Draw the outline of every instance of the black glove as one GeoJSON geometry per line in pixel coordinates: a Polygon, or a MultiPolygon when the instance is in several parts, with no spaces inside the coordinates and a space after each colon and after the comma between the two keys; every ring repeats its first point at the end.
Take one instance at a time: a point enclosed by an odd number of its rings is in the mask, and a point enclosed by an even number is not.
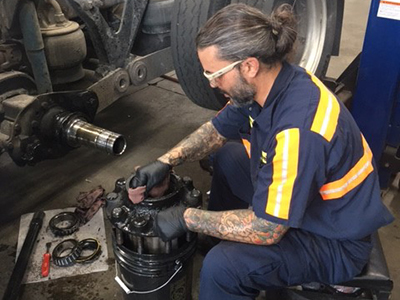
{"type": "Polygon", "coordinates": [[[146,191],[148,192],[155,186],[162,182],[166,177],[171,170],[171,166],[158,160],[155,161],[137,169],[135,175],[132,179],[130,183],[130,188],[136,188],[140,186],[146,186],[146,191]]]}
{"type": "Polygon", "coordinates": [[[156,215],[153,230],[164,242],[171,240],[184,234],[190,230],[187,227],[183,216],[185,211],[186,211],[187,207],[180,205],[178,206],[169,208],[163,211],[161,211],[156,215]]]}

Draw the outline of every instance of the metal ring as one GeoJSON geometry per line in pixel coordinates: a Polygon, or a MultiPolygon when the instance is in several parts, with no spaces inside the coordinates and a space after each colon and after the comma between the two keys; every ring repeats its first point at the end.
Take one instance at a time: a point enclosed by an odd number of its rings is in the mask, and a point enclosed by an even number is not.
{"type": "Polygon", "coordinates": [[[78,216],[73,212],[63,212],[56,215],[50,220],[49,225],[50,229],[53,233],[54,235],[59,236],[64,236],[69,235],[78,230],[80,224],[78,216]]]}
{"type": "Polygon", "coordinates": [[[76,260],[77,263],[90,263],[99,258],[100,255],[102,251],[101,252],[101,247],[100,243],[97,239],[93,238],[88,238],[79,242],[79,246],[82,248],[82,252],[85,250],[92,250],[93,252],[85,256],[79,256],[76,260]]]}
{"type": "Polygon", "coordinates": [[[68,239],[68,240],[63,241],[57,245],[54,249],[52,253],[52,256],[54,264],[61,267],[65,267],[73,265],[82,252],[82,249],[77,240],[72,239],[68,239]]]}

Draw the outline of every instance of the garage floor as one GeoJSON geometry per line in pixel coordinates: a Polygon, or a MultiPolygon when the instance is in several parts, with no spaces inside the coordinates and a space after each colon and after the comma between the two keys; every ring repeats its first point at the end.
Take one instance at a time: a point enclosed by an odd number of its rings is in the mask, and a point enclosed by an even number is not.
{"type": "MultiPolygon", "coordinates": [[[[142,165],[158,157],[187,135],[213,116],[215,112],[203,109],[193,104],[186,98],[179,85],[173,82],[159,79],[150,84],[136,89],[134,93],[119,100],[97,115],[96,124],[124,135],[128,141],[128,148],[124,155],[117,157],[108,156],[91,149],[79,148],[61,159],[43,162],[34,167],[17,167],[5,153],[0,158],[0,211],[4,212],[0,217],[0,296],[2,296],[13,268],[19,228],[20,215],[30,212],[64,208],[76,205],[76,198],[80,191],[88,191],[98,185],[102,185],[108,192],[112,190],[116,179],[129,176],[136,165],[142,165]]],[[[115,272],[112,252],[109,248],[109,271],[48,281],[44,283],[30,284],[23,286],[20,299],[88,299],[122,299],[122,293],[114,280],[115,272]]],[[[345,26],[343,30],[340,57],[333,58],[328,75],[336,78],[359,52],[361,48],[370,1],[360,0],[346,0],[345,26]]],[[[399,218],[394,223],[380,231],[382,241],[392,278],[395,283],[392,299],[400,299],[400,260],[397,253],[400,248],[399,218]]],[[[210,176],[200,169],[196,162],[176,168],[178,175],[187,175],[193,178],[195,186],[205,193],[209,188],[210,176]]],[[[397,194],[397,189],[393,188],[385,195],[385,202],[396,217],[400,215],[400,198],[397,194]]],[[[201,263],[202,256],[196,253],[195,277],[197,277],[201,263]]],[[[193,296],[196,300],[198,280],[195,280],[193,296]]],[[[110,229],[106,220],[106,231],[110,229]]],[[[108,239],[109,246],[112,241],[108,239]]]]}

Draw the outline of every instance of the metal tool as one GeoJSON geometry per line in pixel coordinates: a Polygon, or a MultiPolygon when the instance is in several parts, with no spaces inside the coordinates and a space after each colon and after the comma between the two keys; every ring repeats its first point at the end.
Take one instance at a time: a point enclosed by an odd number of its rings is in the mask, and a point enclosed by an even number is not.
{"type": "Polygon", "coordinates": [[[12,273],[10,279],[3,297],[3,300],[14,300],[18,298],[19,291],[21,283],[25,273],[28,262],[34,246],[35,246],[37,237],[42,225],[45,213],[41,211],[35,213],[30,223],[28,232],[21,250],[12,273]]]}
{"type": "Polygon", "coordinates": [[[51,242],[47,242],[49,243],[46,243],[46,252],[43,256],[41,271],[41,273],[42,277],[46,277],[49,275],[50,267],[50,260],[51,256],[50,252],[51,242]]]}

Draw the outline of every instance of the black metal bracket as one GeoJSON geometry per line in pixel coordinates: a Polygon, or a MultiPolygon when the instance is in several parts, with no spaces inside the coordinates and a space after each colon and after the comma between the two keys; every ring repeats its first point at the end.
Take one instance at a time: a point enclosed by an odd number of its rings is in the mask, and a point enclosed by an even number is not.
{"type": "Polygon", "coordinates": [[[86,25],[100,63],[117,67],[123,67],[129,55],[140,25],[144,13],[148,4],[148,0],[137,0],[133,1],[127,0],[125,2],[121,20],[119,27],[116,31],[107,23],[95,1],[91,2],[83,0],[70,0],[69,2],[79,16],[86,25]]]}

